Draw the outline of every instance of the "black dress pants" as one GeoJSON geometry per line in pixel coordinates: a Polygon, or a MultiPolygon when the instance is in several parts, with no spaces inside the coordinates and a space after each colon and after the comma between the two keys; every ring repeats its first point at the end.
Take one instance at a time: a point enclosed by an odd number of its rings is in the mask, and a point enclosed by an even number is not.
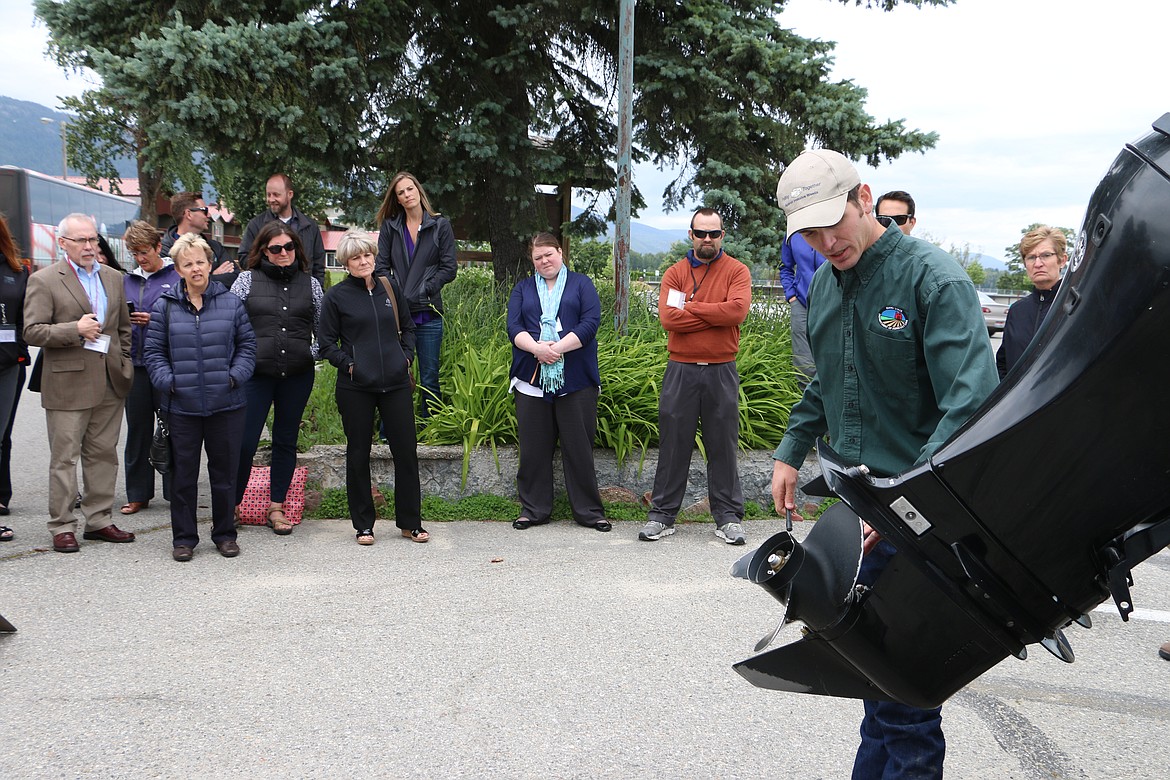
{"type": "Polygon", "coordinates": [[[172,474],[170,507],[174,546],[196,547],[199,540],[197,526],[198,488],[201,448],[206,450],[208,475],[211,487],[212,527],[212,540],[215,544],[237,538],[234,522],[235,486],[246,409],[241,409],[215,413],[206,417],[171,413],[168,417],[172,451],[172,474]]]}
{"type": "Polygon", "coordinates": [[[517,488],[522,516],[539,522],[549,519],[553,504],[553,455],[559,440],[566,488],[573,516],[578,524],[590,526],[605,519],[603,506],[599,493],[593,451],[596,424],[598,388],[592,386],[555,398],[551,401],[515,392],[519,445],[519,466],[517,476],[517,488]]]}
{"type": "Polygon", "coordinates": [[[394,462],[394,493],[396,526],[401,529],[413,530],[421,528],[421,489],[418,465],[412,390],[406,386],[386,392],[373,392],[337,387],[335,396],[347,441],[346,454],[347,497],[352,524],[356,531],[374,528],[376,516],[371,490],[371,450],[374,432],[374,415],[377,410],[383,424],[383,433],[389,444],[394,462]]]}

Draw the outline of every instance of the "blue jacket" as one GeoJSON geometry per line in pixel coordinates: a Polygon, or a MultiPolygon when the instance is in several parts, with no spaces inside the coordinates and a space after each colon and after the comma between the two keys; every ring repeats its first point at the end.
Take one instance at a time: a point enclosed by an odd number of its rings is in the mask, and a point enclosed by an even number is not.
{"type": "Polygon", "coordinates": [[[256,341],[242,301],[218,282],[212,281],[203,296],[203,308],[197,312],[187,298],[185,281],[164,293],[155,304],[146,336],[145,361],[153,386],[160,391],[163,412],[204,417],[220,412],[243,408],[247,402],[243,386],[252,375],[255,363],[256,341]]]}
{"type": "MultiPolygon", "coordinates": [[[[576,333],[583,346],[564,355],[564,385],[557,395],[565,395],[587,387],[597,387],[601,385],[598,365],[596,335],[600,322],[601,309],[598,293],[590,278],[582,274],[569,271],[558,312],[561,337],[570,332],[576,333]]],[[[536,284],[545,282],[541,278],[535,276],[522,279],[515,285],[508,304],[507,325],[513,356],[510,376],[535,384],[532,380],[538,365],[535,356],[515,346],[515,338],[522,331],[527,331],[534,339],[539,340],[541,307],[536,284]]],[[[546,392],[544,400],[551,401],[554,397],[546,392]]]]}
{"type": "MultiPolygon", "coordinates": [[[[181,281],[177,271],[169,258],[164,258],[164,267],[147,277],[139,266],[124,275],[124,289],[127,301],[134,306],[135,311],[152,312],[157,299],[166,291],[177,287],[181,281]]],[[[132,325],[131,334],[131,353],[133,365],[137,367],[145,365],[144,355],[147,326],[132,325]]]]}
{"type": "Polygon", "coordinates": [[[814,250],[799,233],[794,233],[782,245],[780,276],[785,295],[785,301],[795,296],[806,309],[808,305],[808,289],[815,271],[825,262],[826,258],[814,250]]]}

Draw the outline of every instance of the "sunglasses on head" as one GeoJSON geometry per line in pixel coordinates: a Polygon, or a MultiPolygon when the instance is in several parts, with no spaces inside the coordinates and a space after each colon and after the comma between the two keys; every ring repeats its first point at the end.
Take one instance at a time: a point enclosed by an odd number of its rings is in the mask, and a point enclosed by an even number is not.
{"type": "Polygon", "coordinates": [[[907,214],[901,214],[897,215],[879,215],[880,219],[888,220],[893,222],[900,226],[905,225],[907,222],[913,215],[907,214]]]}
{"type": "Polygon", "coordinates": [[[708,230],[692,229],[691,232],[694,238],[702,240],[709,237],[713,239],[721,237],[724,231],[722,229],[708,230]]]}
{"type": "Polygon", "coordinates": [[[295,249],[295,244],[292,241],[282,244],[269,245],[264,248],[270,255],[276,256],[284,252],[292,253],[295,249]]]}

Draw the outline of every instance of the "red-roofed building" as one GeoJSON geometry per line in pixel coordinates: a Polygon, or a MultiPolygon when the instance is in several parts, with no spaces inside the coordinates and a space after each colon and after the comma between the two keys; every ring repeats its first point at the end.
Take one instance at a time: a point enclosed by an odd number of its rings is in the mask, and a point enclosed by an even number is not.
{"type": "MultiPolygon", "coordinates": [[[[210,228],[211,238],[234,250],[239,246],[243,227],[235,222],[234,213],[213,203],[209,205],[210,228]]],[[[158,216],[157,227],[165,231],[176,223],[171,213],[169,197],[160,195],[155,205],[158,216]]],[[[120,179],[118,188],[122,196],[132,198],[141,198],[139,182],[137,178],[120,179]]],[[[93,188],[105,192],[112,192],[111,182],[107,179],[102,177],[93,188]]],[[[67,181],[86,186],[86,178],[79,176],[70,176],[67,181]]]]}

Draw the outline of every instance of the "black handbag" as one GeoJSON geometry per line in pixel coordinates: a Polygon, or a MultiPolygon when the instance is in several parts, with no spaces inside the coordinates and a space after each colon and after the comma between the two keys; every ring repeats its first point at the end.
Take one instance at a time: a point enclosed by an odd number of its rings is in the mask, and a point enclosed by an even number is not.
{"type": "Polygon", "coordinates": [[[27,384],[28,389],[33,392],[41,392],[43,367],[44,349],[42,348],[38,353],[37,357],[32,367],[27,384]]]}
{"type": "Polygon", "coordinates": [[[156,427],[149,450],[148,459],[152,467],[160,474],[164,475],[170,472],[172,455],[170,444],[169,431],[164,421],[161,410],[156,410],[156,427]]]}

